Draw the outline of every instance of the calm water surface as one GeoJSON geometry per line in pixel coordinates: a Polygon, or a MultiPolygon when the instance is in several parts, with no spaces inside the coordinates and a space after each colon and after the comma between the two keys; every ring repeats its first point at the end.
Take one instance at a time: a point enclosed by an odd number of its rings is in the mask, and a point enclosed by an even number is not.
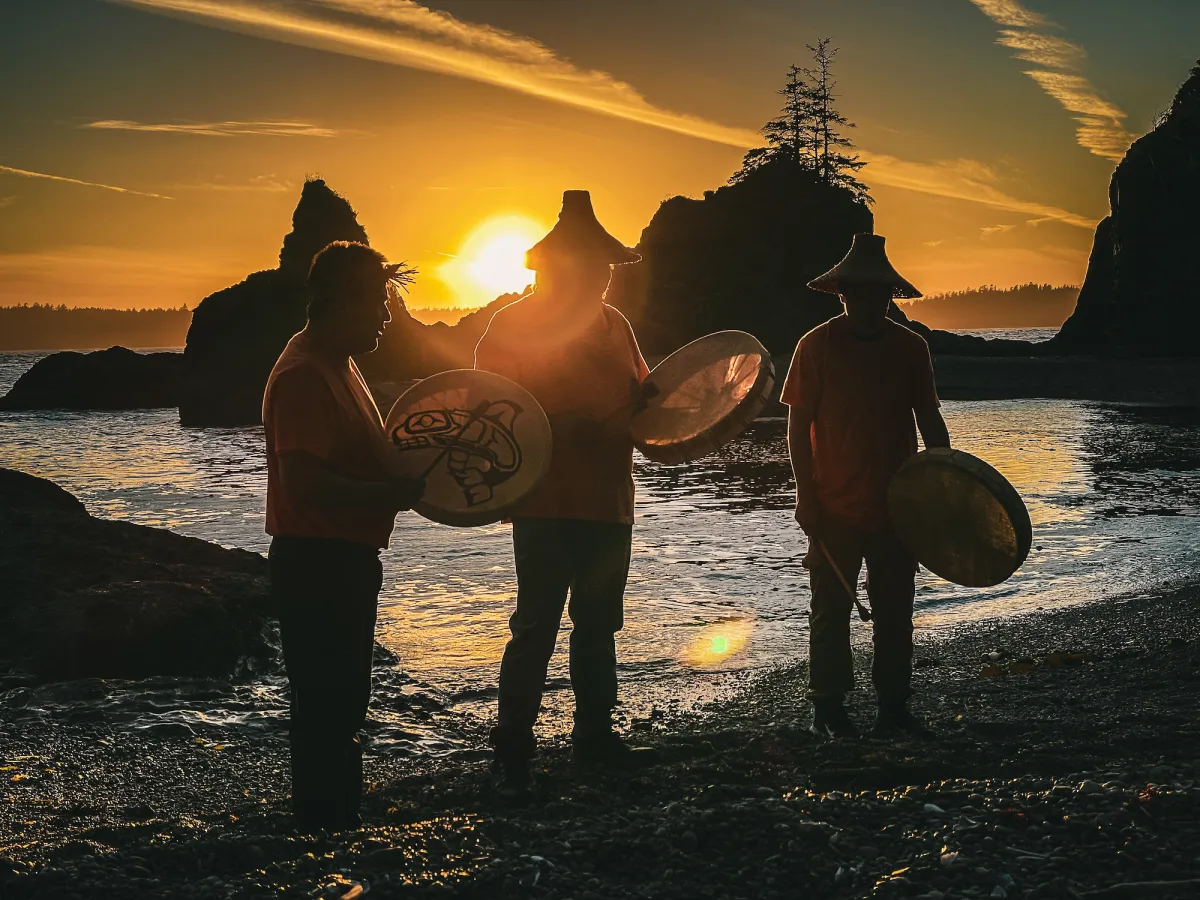
{"type": "MultiPolygon", "coordinates": [[[[988,460],[1014,483],[1028,504],[1035,528],[1034,550],[1022,570],[1002,586],[984,590],[956,587],[923,572],[918,579],[918,627],[943,631],[961,623],[1156,587],[1200,572],[1195,526],[1200,510],[1200,448],[1194,438],[1200,412],[1079,403],[1074,401],[947,402],[945,412],[955,444],[988,460]]],[[[618,638],[627,713],[642,716],[652,707],[707,699],[733,676],[800,658],[805,652],[809,595],[804,568],[805,539],[791,518],[792,488],[782,421],[762,421],[716,456],[690,465],[663,466],[637,458],[638,516],[624,630],[618,638]]],[[[0,463],[52,479],[80,497],[94,514],[166,528],[220,543],[265,552],[269,539],[262,533],[266,469],[261,429],[181,429],[174,410],[0,413],[0,463]]],[[[488,714],[515,590],[508,526],[452,530],[407,513],[399,517],[385,566],[379,637],[410,677],[461,711],[488,714]]],[[[36,354],[0,354],[0,393],[36,358],[36,354]]],[[[551,682],[560,689],[566,684],[565,645],[552,662],[551,682]]],[[[565,691],[550,694],[551,720],[561,725],[565,691]]],[[[869,630],[856,624],[856,639],[869,639],[869,630]]]]}

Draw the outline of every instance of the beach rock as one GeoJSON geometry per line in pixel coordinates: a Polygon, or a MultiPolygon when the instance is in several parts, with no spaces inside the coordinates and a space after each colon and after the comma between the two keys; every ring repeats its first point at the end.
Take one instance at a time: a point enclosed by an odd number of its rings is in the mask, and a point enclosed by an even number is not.
{"type": "Polygon", "coordinates": [[[77,498],[50,482],[9,468],[0,472],[0,667],[27,671],[40,681],[89,677],[138,678],[156,675],[231,676],[247,658],[272,658],[274,654],[268,629],[268,591],[265,560],[257,554],[221,547],[164,530],[91,517],[77,498]]]}
{"type": "Polygon", "coordinates": [[[86,353],[69,351],[55,353],[41,359],[20,377],[9,392],[0,399],[0,409],[13,410],[54,409],[132,409],[176,406],[183,359],[182,354],[170,352],[140,353],[117,345],[108,349],[86,353]]]}
{"type": "Polygon", "coordinates": [[[181,423],[186,426],[234,426],[260,424],[262,397],[268,375],[288,340],[305,326],[307,299],[304,283],[314,255],[334,240],[369,242],[350,204],[319,179],[306,181],[292,219],[292,231],[284,237],[278,268],[250,274],[243,282],[210,295],[195,308],[187,336],[179,407],[181,423]]]}
{"type": "Polygon", "coordinates": [[[1111,353],[1142,356],[1200,356],[1200,344],[1194,337],[1200,325],[1200,286],[1200,221],[1194,213],[1200,201],[1200,64],[1196,65],[1153,130],[1133,143],[1114,172],[1109,187],[1110,215],[1098,224],[1086,279],[1074,313],[1051,343],[1054,353],[1111,353]]]}
{"type": "Polygon", "coordinates": [[[616,268],[610,295],[613,303],[632,320],[644,351],[665,354],[702,335],[725,329],[741,329],[756,335],[773,353],[790,353],[801,335],[840,312],[838,297],[808,289],[807,282],[836,264],[848,250],[854,233],[873,230],[873,214],[846,189],[828,186],[794,165],[765,166],[739,183],[704,192],[702,200],[678,196],[663,201],[636,244],[643,262],[616,268]]]}

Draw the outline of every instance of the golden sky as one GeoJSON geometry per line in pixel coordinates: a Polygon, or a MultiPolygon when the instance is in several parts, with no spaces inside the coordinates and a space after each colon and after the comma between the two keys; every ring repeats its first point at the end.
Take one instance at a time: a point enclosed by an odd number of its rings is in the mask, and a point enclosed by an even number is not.
{"type": "Polygon", "coordinates": [[[1199,53],[1200,4],[1165,0],[910,0],[742,0],[455,0],[439,3],[386,0],[7,0],[0,8],[0,76],[11,88],[0,99],[0,303],[41,302],[112,306],[188,306],[253,270],[272,267],[305,176],[318,174],[353,203],[375,246],[422,269],[410,306],[478,305],[500,284],[519,286],[519,247],[554,222],[562,189],[590,188],[599,217],[614,234],[632,245],[662,200],[677,194],[696,196],[725,182],[776,107],[786,66],[804,60],[806,42],[833,37],[841,109],[853,120],[877,221],[897,267],[927,293],[993,283],[1081,281],[1095,222],[1106,213],[1107,178],[1129,141],[1149,128],[1199,53]]]}

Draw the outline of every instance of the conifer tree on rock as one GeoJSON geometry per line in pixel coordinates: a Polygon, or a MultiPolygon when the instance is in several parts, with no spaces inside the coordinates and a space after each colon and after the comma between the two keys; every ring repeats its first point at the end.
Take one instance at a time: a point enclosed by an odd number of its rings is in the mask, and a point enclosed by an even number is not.
{"type": "Polygon", "coordinates": [[[858,201],[872,203],[868,188],[855,176],[867,164],[856,155],[850,155],[855,146],[842,130],[856,126],[836,109],[832,65],[838,50],[830,46],[831,40],[823,37],[815,46],[806,44],[814,63],[813,68],[801,68],[794,64],[789,67],[786,84],[777,92],[785,98],[779,116],[764,124],[761,132],[767,140],[767,146],[748,150],[741,167],[730,179],[730,184],[737,184],[765,166],[774,165],[793,166],[811,174],[823,185],[848,189],[858,201]]]}

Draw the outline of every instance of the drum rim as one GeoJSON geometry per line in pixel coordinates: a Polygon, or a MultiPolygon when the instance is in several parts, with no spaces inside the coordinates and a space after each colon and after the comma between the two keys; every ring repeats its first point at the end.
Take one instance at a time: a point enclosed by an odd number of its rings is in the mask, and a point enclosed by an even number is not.
{"type": "MultiPolygon", "coordinates": [[[[888,487],[888,516],[895,523],[893,486],[901,475],[908,470],[935,462],[953,465],[976,477],[994,496],[1008,515],[1017,540],[1017,558],[1012,568],[998,584],[1012,576],[1027,560],[1033,542],[1032,523],[1027,505],[1015,487],[1001,472],[981,458],[961,449],[948,447],[937,447],[926,449],[908,458],[893,475],[888,487]]],[[[929,567],[913,549],[893,523],[893,530],[915,560],[943,579],[968,587],[986,587],[995,585],[968,585],[955,581],[929,567]]]]}
{"type": "MultiPolygon", "coordinates": [[[[748,338],[755,346],[760,355],[760,362],[754,385],[744,398],[737,403],[727,416],[685,440],[665,447],[634,439],[634,445],[649,460],[662,463],[680,463],[694,461],[706,454],[693,455],[694,450],[703,448],[713,443],[712,438],[725,430],[726,423],[739,422],[733,434],[728,439],[717,441],[718,447],[731,439],[747,427],[754,417],[765,407],[775,383],[775,372],[774,363],[767,349],[752,333],[735,329],[725,329],[694,339],[665,357],[651,372],[650,376],[696,344],[724,335],[734,335],[740,338],[748,338]]],[[[633,417],[634,422],[637,418],[640,412],[633,417]]]]}
{"type": "Polygon", "coordinates": [[[509,378],[483,369],[465,368],[444,370],[419,380],[403,392],[393,403],[384,422],[385,435],[390,446],[392,441],[387,423],[391,420],[393,412],[405,398],[427,383],[448,376],[470,372],[474,376],[485,376],[511,385],[530,399],[539,414],[539,421],[544,427],[547,450],[532,485],[509,510],[498,515],[494,512],[457,514],[436,508],[421,500],[412,509],[423,517],[434,522],[452,527],[476,527],[496,523],[513,515],[514,509],[527,500],[541,483],[550,469],[553,444],[553,437],[548,418],[540,403],[526,388],[509,378]]]}

